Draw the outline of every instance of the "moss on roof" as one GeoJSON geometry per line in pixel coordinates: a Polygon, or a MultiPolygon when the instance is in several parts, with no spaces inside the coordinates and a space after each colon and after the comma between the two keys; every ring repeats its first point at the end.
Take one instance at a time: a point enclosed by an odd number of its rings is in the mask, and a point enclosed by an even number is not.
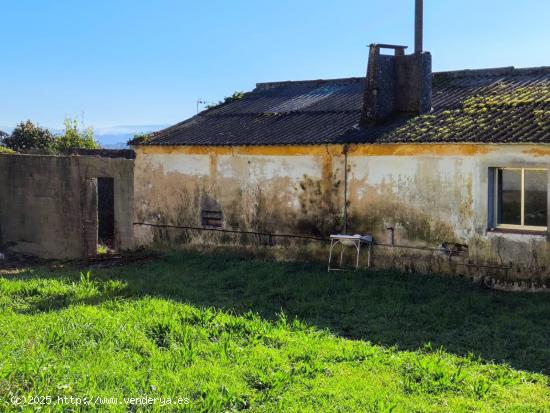
{"type": "Polygon", "coordinates": [[[480,84],[479,78],[466,79],[460,78],[437,82],[437,76],[434,82],[435,96],[434,103],[434,110],[429,114],[414,117],[381,137],[377,142],[541,142],[550,143],[550,74],[543,76],[535,74],[528,76],[522,75],[521,71],[514,71],[508,76],[487,77],[485,84],[480,84]],[[450,94],[457,94],[459,98],[448,100],[450,94]]]}

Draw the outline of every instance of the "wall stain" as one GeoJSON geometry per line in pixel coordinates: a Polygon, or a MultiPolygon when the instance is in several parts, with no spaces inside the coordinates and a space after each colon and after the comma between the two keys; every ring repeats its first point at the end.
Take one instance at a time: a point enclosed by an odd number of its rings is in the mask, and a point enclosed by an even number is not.
{"type": "MultiPolygon", "coordinates": [[[[396,243],[411,246],[439,248],[444,241],[469,244],[469,256],[450,257],[440,253],[376,247],[373,261],[377,268],[401,268],[410,272],[440,272],[473,277],[489,276],[501,280],[532,281],[542,285],[550,280],[550,249],[545,238],[528,242],[495,235],[486,235],[475,209],[475,165],[457,154],[486,154],[494,149],[489,145],[484,149],[477,146],[440,148],[435,145],[407,145],[407,150],[398,145],[372,146],[352,148],[348,168],[348,233],[372,233],[378,242],[387,242],[387,226],[393,226],[396,232],[396,243]],[[385,153],[401,156],[411,153],[414,146],[422,146],[421,154],[443,152],[451,157],[420,157],[410,164],[416,169],[408,170],[408,164],[392,169],[391,165],[385,166],[382,159],[363,155],[385,153]],[[482,269],[473,264],[500,267],[482,269]]],[[[271,148],[269,154],[305,156],[308,164],[314,159],[317,169],[298,178],[289,176],[288,168],[298,165],[286,160],[274,161],[259,148],[172,148],[139,148],[135,171],[136,220],[141,222],[200,227],[200,202],[207,197],[217,203],[223,211],[225,229],[276,234],[293,234],[323,237],[343,231],[344,173],[342,148],[339,144],[315,147],[271,148]],[[185,154],[198,155],[203,150],[209,165],[203,176],[185,172],[185,154]],[[181,155],[181,170],[165,172],[161,162],[151,162],[156,153],[181,155]],[[234,154],[228,161],[219,157],[234,154]]],[[[327,253],[326,244],[310,244],[281,238],[275,239],[244,234],[226,234],[207,231],[139,228],[135,233],[141,245],[156,242],[199,245],[226,245],[236,247],[270,245],[279,258],[309,257],[324,261],[327,253]]]]}

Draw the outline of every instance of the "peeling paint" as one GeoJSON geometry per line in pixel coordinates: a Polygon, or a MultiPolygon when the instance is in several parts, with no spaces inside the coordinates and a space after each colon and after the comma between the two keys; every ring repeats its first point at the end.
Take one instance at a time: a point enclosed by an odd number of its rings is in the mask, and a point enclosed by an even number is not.
{"type": "MultiPolygon", "coordinates": [[[[444,242],[455,242],[470,245],[470,256],[462,258],[461,264],[440,257],[430,258],[425,265],[431,271],[472,274],[476,265],[514,267],[504,276],[499,268],[492,277],[520,279],[533,278],[533,270],[540,279],[550,279],[550,252],[545,238],[533,241],[523,236],[503,240],[487,233],[487,172],[489,167],[505,165],[550,165],[550,149],[543,145],[492,145],[377,144],[349,146],[348,179],[349,233],[372,233],[379,242],[386,242],[386,226],[395,227],[396,243],[412,246],[436,248],[444,242]]],[[[232,147],[137,147],[135,182],[136,216],[139,221],[177,225],[200,226],[200,201],[207,195],[223,209],[226,229],[259,232],[325,236],[343,229],[345,150],[344,145],[312,146],[232,147]]],[[[237,245],[251,241],[250,236],[232,236],[197,231],[178,236],[181,242],[200,243],[226,242],[237,245]]],[[[389,263],[411,270],[418,267],[413,253],[400,250],[398,259],[394,253],[378,256],[378,265],[382,267],[389,263]]],[[[140,243],[145,244],[164,237],[168,241],[179,241],[167,231],[140,228],[136,233],[140,243]]]]}

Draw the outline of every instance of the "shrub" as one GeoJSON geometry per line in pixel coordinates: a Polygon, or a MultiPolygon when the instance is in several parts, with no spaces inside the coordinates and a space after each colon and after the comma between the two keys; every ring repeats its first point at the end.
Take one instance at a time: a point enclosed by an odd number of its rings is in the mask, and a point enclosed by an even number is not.
{"type": "Polygon", "coordinates": [[[93,128],[89,127],[84,129],[79,129],[78,121],[76,119],[66,118],[64,123],[65,129],[64,133],[55,138],[55,148],[59,151],[75,148],[88,149],[98,149],[100,145],[95,141],[93,128]]]}
{"type": "Polygon", "coordinates": [[[16,152],[11,149],[3,146],[0,146],[0,154],[9,154],[14,153],[16,152]]]}
{"type": "Polygon", "coordinates": [[[145,144],[150,141],[151,137],[150,134],[135,134],[134,137],[127,142],[127,145],[131,146],[134,145],[140,145],[145,144]]]}

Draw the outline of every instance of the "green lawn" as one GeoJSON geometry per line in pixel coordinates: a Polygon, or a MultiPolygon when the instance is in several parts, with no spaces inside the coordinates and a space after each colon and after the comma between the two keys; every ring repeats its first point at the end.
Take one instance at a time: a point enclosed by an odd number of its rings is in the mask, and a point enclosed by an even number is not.
{"type": "Polygon", "coordinates": [[[53,272],[44,267],[0,276],[0,411],[95,411],[106,397],[120,404],[100,405],[103,411],[171,411],[181,409],[192,411],[374,411],[550,411],[550,296],[504,293],[486,290],[461,279],[433,276],[409,275],[393,272],[326,273],[325,267],[315,264],[265,262],[229,254],[207,255],[189,252],[168,254],[155,261],[111,268],[86,270],[69,268],[53,272]],[[180,405],[162,406],[159,399],[144,407],[128,397],[147,397],[179,399],[180,405]],[[76,402],[97,402],[97,406],[76,406],[76,402]],[[14,405],[13,401],[40,403],[14,405]]]}

